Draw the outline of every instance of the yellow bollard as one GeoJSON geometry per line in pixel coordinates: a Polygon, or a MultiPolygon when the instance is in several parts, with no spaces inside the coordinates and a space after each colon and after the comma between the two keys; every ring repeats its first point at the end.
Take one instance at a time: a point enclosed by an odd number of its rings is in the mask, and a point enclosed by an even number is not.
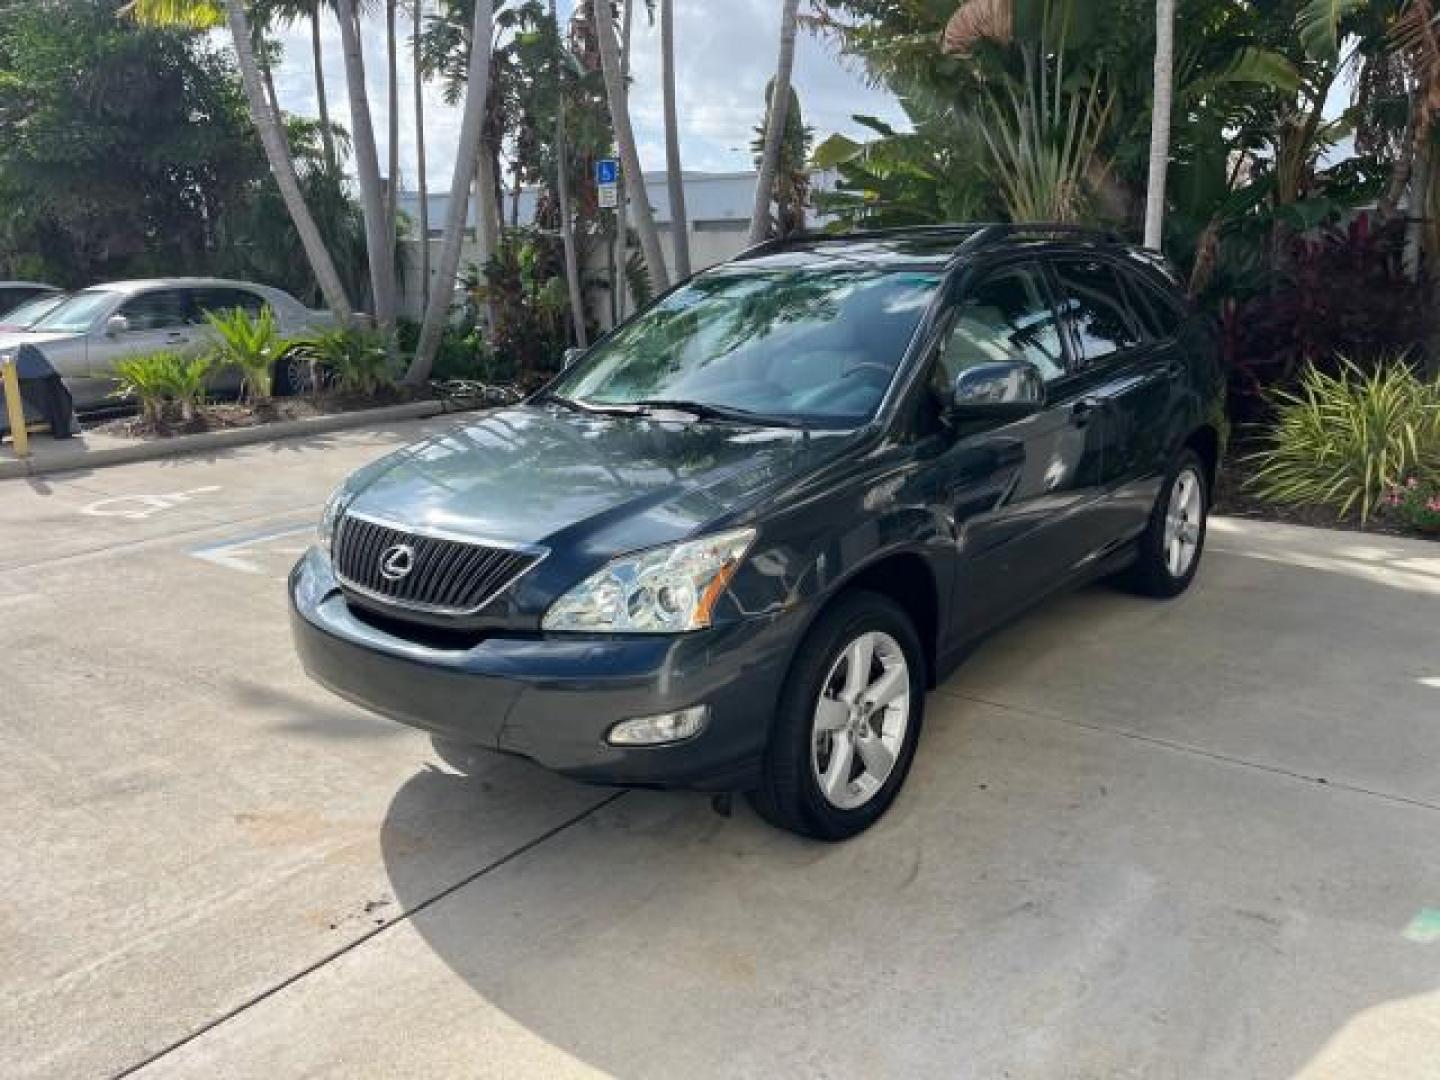
{"type": "Polygon", "coordinates": [[[21,395],[16,358],[12,355],[0,356],[0,382],[3,382],[4,393],[12,438],[16,455],[20,458],[29,457],[28,432],[21,395]]]}

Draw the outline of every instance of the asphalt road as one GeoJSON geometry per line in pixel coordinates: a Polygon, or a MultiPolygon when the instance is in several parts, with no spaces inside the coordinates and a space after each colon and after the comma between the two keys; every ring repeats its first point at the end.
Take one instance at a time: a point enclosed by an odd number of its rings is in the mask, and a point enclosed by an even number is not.
{"type": "Polygon", "coordinates": [[[1219,519],[1196,588],[1168,605],[1095,588],[1055,602],[999,635],[931,697],[924,740],[906,792],[878,828],[844,846],[810,844],[764,827],[741,802],[726,820],[703,797],[583,788],[509,758],[443,763],[423,736],[366,715],[307,683],[289,648],[282,583],[327,493],[348,471],[435,422],[0,486],[0,1074],[7,1077],[642,1076],[1089,1078],[1440,1078],[1440,546],[1219,519]]]}

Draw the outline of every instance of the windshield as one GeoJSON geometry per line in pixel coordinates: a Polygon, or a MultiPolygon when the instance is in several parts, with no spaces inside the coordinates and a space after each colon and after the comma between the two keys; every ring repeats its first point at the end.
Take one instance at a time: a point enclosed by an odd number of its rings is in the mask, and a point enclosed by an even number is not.
{"type": "Polygon", "coordinates": [[[28,328],[42,316],[64,301],[64,294],[42,296],[28,301],[0,316],[0,325],[15,328],[28,328]]]}
{"type": "Polygon", "coordinates": [[[35,331],[56,332],[83,332],[89,330],[99,316],[113,304],[117,297],[115,293],[102,290],[86,290],[74,294],[30,327],[35,331]]]}
{"type": "Polygon", "coordinates": [[[861,423],[874,413],[941,278],[940,271],[906,271],[869,266],[769,270],[729,268],[704,274],[671,294],[591,351],[575,369],[562,376],[552,388],[554,394],[591,407],[638,405],[654,401],[696,404],[772,417],[849,424],[861,423]]]}

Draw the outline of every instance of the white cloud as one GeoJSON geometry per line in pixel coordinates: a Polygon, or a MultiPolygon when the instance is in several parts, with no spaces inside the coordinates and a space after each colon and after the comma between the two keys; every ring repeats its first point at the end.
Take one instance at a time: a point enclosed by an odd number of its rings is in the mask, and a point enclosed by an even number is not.
{"type": "MultiPolygon", "coordinates": [[[[780,0],[675,0],[677,89],[683,165],[688,169],[721,171],[750,169],[752,132],[762,113],[764,86],[773,73],[778,51],[780,0]]],[[[837,129],[853,134],[860,130],[849,119],[853,113],[872,113],[897,124],[904,121],[899,105],[890,93],[870,87],[825,45],[802,31],[798,42],[794,81],[806,120],[821,138],[837,129]]],[[[632,68],[631,112],[644,169],[664,167],[658,26],[649,26],[641,3],[635,14],[632,68]]],[[[279,34],[285,55],[276,72],[277,92],[284,110],[308,116],[317,115],[309,26],[302,22],[279,34]]],[[[429,86],[426,95],[426,133],[429,185],[433,191],[448,188],[459,131],[459,108],[445,105],[438,87],[429,86]]],[[[388,150],[385,38],[382,25],[371,15],[363,33],[367,86],[383,174],[388,150]]],[[[351,127],[338,26],[330,16],[321,29],[327,93],[332,119],[351,127]]],[[[402,19],[400,140],[402,184],[413,188],[415,151],[408,21],[402,19]]],[[[573,3],[561,2],[562,19],[573,3]]]]}

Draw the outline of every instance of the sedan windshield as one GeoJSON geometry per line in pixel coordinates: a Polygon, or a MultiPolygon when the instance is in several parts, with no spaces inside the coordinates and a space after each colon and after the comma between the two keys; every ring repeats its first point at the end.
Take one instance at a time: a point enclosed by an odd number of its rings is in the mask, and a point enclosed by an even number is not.
{"type": "Polygon", "coordinates": [[[64,294],[49,294],[29,300],[0,316],[0,329],[28,329],[43,316],[55,308],[65,300],[64,294]]]}
{"type": "Polygon", "coordinates": [[[766,270],[728,268],[701,275],[641,314],[596,348],[553,386],[553,394],[590,408],[662,407],[681,408],[691,402],[698,415],[789,419],[849,426],[870,418],[878,407],[924,311],[940,282],[940,272],[850,265],[846,268],[766,270]]]}
{"type": "Polygon", "coordinates": [[[113,304],[117,297],[115,293],[103,290],[84,290],[73,295],[35,323],[30,329],[39,332],[82,332],[90,330],[97,318],[113,304]]]}

